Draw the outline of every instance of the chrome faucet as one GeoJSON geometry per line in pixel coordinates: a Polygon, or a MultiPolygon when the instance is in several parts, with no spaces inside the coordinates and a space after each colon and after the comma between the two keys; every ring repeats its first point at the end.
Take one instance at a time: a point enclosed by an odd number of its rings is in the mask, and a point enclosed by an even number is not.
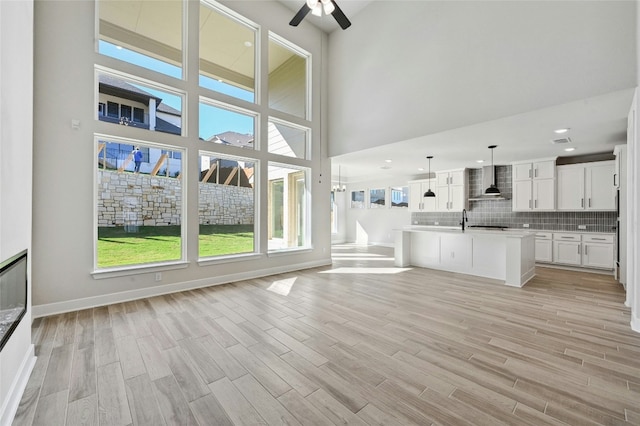
{"type": "Polygon", "coordinates": [[[460,225],[462,226],[462,230],[464,233],[465,227],[465,222],[469,222],[468,221],[466,209],[463,209],[462,212],[462,219],[460,223],[460,225]]]}

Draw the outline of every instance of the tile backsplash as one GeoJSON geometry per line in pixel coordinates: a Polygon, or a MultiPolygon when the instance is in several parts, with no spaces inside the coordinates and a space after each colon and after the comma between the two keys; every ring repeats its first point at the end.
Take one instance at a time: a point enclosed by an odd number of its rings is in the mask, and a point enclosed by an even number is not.
{"type": "MultiPolygon", "coordinates": [[[[468,225],[493,225],[506,226],[512,228],[523,228],[523,224],[529,224],[529,229],[560,231],[614,232],[617,221],[616,211],[593,212],[512,212],[512,185],[511,166],[496,166],[496,177],[497,185],[506,200],[486,201],[470,201],[468,212],[468,225]],[[578,225],[585,225],[587,229],[578,229],[578,225]]],[[[459,225],[461,218],[461,213],[435,212],[414,212],[411,216],[411,224],[424,225],[455,226],[459,225]]],[[[485,188],[482,188],[482,169],[469,169],[469,194],[471,198],[482,194],[485,188]]]]}

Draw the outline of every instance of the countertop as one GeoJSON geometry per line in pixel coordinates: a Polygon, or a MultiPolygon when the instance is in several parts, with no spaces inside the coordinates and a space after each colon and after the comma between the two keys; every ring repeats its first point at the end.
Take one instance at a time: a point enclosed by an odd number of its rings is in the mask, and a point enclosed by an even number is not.
{"type": "MultiPolygon", "coordinates": [[[[488,229],[466,228],[464,234],[477,235],[499,235],[509,237],[514,237],[521,238],[529,236],[535,236],[536,232],[531,230],[525,230],[506,228],[508,229],[488,229]]],[[[430,226],[410,225],[397,230],[408,232],[440,232],[456,234],[463,234],[463,232],[460,226],[455,227],[439,226],[430,226]]]]}
{"type": "MultiPolygon", "coordinates": [[[[539,229],[517,228],[493,229],[495,230],[485,229],[471,228],[465,227],[465,233],[498,233],[496,234],[513,233],[532,234],[534,235],[538,233],[563,233],[586,234],[615,235],[615,231],[607,232],[603,232],[583,230],[543,230],[539,229]]],[[[461,226],[447,226],[425,225],[408,225],[400,230],[409,231],[456,232],[456,231],[462,233],[461,226]]]]}

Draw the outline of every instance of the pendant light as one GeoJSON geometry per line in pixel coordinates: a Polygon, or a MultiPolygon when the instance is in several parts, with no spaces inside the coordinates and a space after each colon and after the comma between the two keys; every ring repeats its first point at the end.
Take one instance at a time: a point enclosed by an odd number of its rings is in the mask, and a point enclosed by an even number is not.
{"type": "Polygon", "coordinates": [[[338,185],[334,185],[332,188],[332,191],[335,192],[345,192],[346,190],[346,185],[342,185],[341,182],[341,171],[340,167],[342,166],[339,166],[339,180],[338,185]]]}
{"type": "Polygon", "coordinates": [[[424,193],[424,197],[434,197],[436,196],[434,192],[430,189],[431,177],[430,166],[430,162],[433,157],[434,156],[427,156],[429,166],[428,167],[429,186],[428,190],[424,193]]]}
{"type": "Polygon", "coordinates": [[[492,178],[492,182],[490,186],[485,191],[485,195],[495,196],[499,196],[501,195],[499,190],[497,186],[496,185],[495,173],[495,169],[493,157],[493,150],[498,146],[496,145],[492,145],[487,148],[491,149],[491,164],[492,178]]]}

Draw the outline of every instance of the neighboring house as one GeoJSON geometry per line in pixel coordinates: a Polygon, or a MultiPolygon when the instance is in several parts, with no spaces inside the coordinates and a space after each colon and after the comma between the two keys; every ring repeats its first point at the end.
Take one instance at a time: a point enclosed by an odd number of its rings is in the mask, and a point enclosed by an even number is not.
{"type": "MultiPolygon", "coordinates": [[[[155,131],[181,135],[182,115],[180,111],[164,103],[162,99],[127,81],[107,74],[99,74],[98,120],[155,131]]],[[[140,146],[143,156],[140,173],[150,173],[162,158],[163,155],[167,155],[159,174],[177,177],[181,171],[181,153],[177,151],[169,151],[151,147],[140,146]]],[[[133,171],[135,165],[130,157],[135,146],[133,145],[104,141],[105,145],[99,156],[99,166],[109,169],[120,169],[124,166],[124,170],[133,171]]],[[[213,183],[224,183],[242,186],[252,186],[253,174],[253,167],[246,169],[244,165],[232,160],[223,160],[218,171],[209,175],[207,181],[213,183]],[[238,166],[244,171],[239,182],[237,176],[231,175],[238,166]]],[[[254,149],[254,136],[250,134],[240,134],[231,130],[211,137],[208,141],[229,145],[254,149]]],[[[209,165],[201,169],[201,177],[206,177],[209,165]]]]}

